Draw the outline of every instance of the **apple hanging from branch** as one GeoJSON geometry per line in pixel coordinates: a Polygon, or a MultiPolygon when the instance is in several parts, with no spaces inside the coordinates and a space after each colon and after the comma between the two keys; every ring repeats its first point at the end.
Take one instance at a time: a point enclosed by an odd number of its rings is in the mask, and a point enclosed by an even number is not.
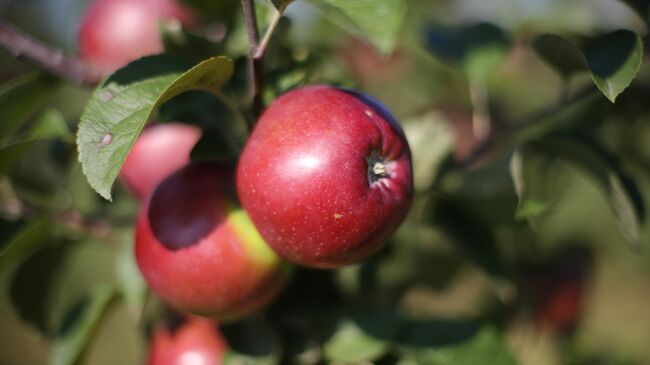
{"type": "Polygon", "coordinates": [[[237,172],[237,191],[242,204],[263,237],[280,256],[299,265],[322,268],[332,268],[361,261],[381,248],[408,213],[413,191],[412,165],[409,147],[399,123],[379,101],[361,93],[329,86],[310,86],[291,91],[278,98],[261,116],[241,155],[237,172]]]}
{"type": "Polygon", "coordinates": [[[180,310],[221,320],[228,320],[244,316],[261,308],[273,299],[283,287],[289,273],[289,266],[278,257],[265,243],[244,211],[236,205],[233,196],[233,172],[231,167],[216,162],[193,162],[174,173],[161,182],[141,209],[136,226],[135,256],[138,265],[150,289],[168,303],[180,310]]]}

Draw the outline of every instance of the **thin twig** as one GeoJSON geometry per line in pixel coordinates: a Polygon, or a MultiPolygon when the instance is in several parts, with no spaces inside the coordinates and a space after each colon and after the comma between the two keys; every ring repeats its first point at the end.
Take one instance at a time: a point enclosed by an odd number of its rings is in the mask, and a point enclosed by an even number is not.
{"type": "Polygon", "coordinates": [[[554,115],[567,106],[578,102],[595,93],[596,91],[591,84],[575,93],[573,97],[567,99],[563,102],[552,105],[538,112],[518,123],[510,123],[499,129],[495,129],[491,135],[480,144],[465,158],[456,162],[454,165],[460,168],[467,168],[484,157],[486,153],[494,148],[502,141],[507,139],[522,130],[528,128],[541,122],[554,115]]]}
{"type": "MultiPolygon", "coordinates": [[[[255,58],[260,43],[259,32],[257,24],[255,8],[253,0],[241,0],[242,10],[249,43],[249,77],[250,89],[252,94],[254,117],[256,118],[261,111],[262,107],[261,99],[263,87],[263,57],[255,58]]],[[[249,129],[252,129],[254,123],[249,123],[249,129]]]]}
{"type": "Polygon", "coordinates": [[[265,33],[255,52],[254,57],[256,59],[260,59],[264,56],[266,49],[274,31],[283,15],[282,10],[278,10],[273,8],[274,13],[272,17],[265,33]]]}
{"type": "Polygon", "coordinates": [[[26,60],[35,64],[53,74],[61,78],[76,84],[90,86],[97,85],[103,76],[98,72],[79,60],[65,55],[62,50],[50,47],[37,40],[7,23],[0,20],[0,45],[6,49],[17,58],[26,60]]]}

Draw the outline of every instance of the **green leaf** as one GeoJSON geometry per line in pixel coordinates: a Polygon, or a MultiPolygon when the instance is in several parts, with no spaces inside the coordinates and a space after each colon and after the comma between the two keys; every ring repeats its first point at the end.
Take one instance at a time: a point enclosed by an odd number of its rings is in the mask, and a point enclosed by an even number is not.
{"type": "Polygon", "coordinates": [[[502,278],[506,275],[507,269],[503,260],[490,226],[485,223],[476,215],[461,205],[460,202],[447,198],[436,199],[433,209],[434,214],[433,218],[435,223],[440,225],[443,231],[453,239],[459,246],[463,253],[488,273],[496,277],[502,278]]]}
{"type": "Polygon", "coordinates": [[[44,245],[49,243],[48,237],[50,230],[50,226],[46,220],[39,220],[29,224],[9,239],[9,242],[3,246],[0,252],[0,277],[13,269],[17,264],[44,245]]]}
{"type": "Polygon", "coordinates": [[[430,51],[438,57],[455,66],[460,66],[472,82],[484,84],[504,61],[510,44],[508,37],[500,28],[488,23],[479,24],[456,28],[430,26],[426,34],[426,43],[430,51]]]}
{"type": "Polygon", "coordinates": [[[583,50],[591,73],[592,79],[598,88],[611,102],[615,102],[616,97],[626,88],[628,87],[636,75],[642,62],[643,56],[643,43],[641,37],[628,30],[618,30],[599,37],[588,43],[583,50]]]}
{"type": "Polygon", "coordinates": [[[323,345],[323,350],[325,358],[331,362],[340,363],[358,363],[368,361],[374,361],[386,353],[390,347],[389,336],[396,332],[398,324],[396,321],[392,321],[389,315],[381,316],[376,313],[365,313],[351,317],[344,317],[339,319],[333,334],[323,345]]]}
{"type": "Polygon", "coordinates": [[[282,350],[278,336],[268,325],[258,320],[249,319],[251,320],[241,321],[228,325],[222,326],[221,330],[230,346],[224,358],[224,365],[276,365],[280,363],[282,350]]]}
{"type": "Polygon", "coordinates": [[[50,355],[49,364],[54,365],[71,365],[75,364],[98,326],[110,303],[115,296],[116,292],[111,286],[100,286],[93,290],[87,299],[78,310],[74,312],[75,316],[71,320],[65,327],[60,335],[55,342],[50,355]]]}
{"type": "Polygon", "coordinates": [[[550,159],[540,154],[536,154],[532,149],[524,146],[515,152],[512,157],[510,163],[510,172],[519,201],[515,215],[516,219],[530,219],[538,217],[549,212],[555,202],[554,198],[557,194],[553,190],[557,177],[558,160],[554,159],[550,159]]]}
{"type": "Polygon", "coordinates": [[[49,108],[44,111],[30,128],[26,132],[0,139],[0,173],[7,174],[12,170],[14,165],[27,150],[37,141],[49,139],[59,139],[65,141],[71,141],[71,133],[62,114],[59,111],[49,108]]]}
{"type": "Polygon", "coordinates": [[[56,79],[48,75],[42,74],[27,74],[29,75],[21,76],[0,87],[0,121],[0,139],[5,139],[20,129],[23,123],[40,108],[43,104],[52,94],[58,83],[56,79]]]}
{"type": "Polygon", "coordinates": [[[544,34],[535,38],[532,44],[533,48],[538,55],[561,75],[567,77],[575,73],[587,70],[587,63],[585,57],[579,48],[574,44],[565,38],[551,34],[544,34]]]}
{"type": "Polygon", "coordinates": [[[233,74],[233,61],[225,57],[215,57],[202,62],[184,73],[180,72],[178,63],[165,62],[164,56],[142,58],[119,71],[96,90],[87,105],[81,118],[77,140],[80,162],[90,185],[105,199],[111,200],[111,187],[118,175],[122,165],[143,127],[157,107],[177,95],[190,90],[204,90],[213,92],[224,84],[233,74]]]}
{"type": "Polygon", "coordinates": [[[51,139],[53,138],[62,140],[67,142],[72,140],[72,134],[65,120],[65,118],[61,112],[53,108],[47,108],[39,117],[35,124],[30,129],[29,134],[29,138],[33,140],[51,139]]]}
{"type": "MultiPolygon", "coordinates": [[[[486,326],[468,339],[444,345],[420,348],[414,347],[407,347],[406,354],[414,359],[417,364],[424,365],[454,365],[458,364],[469,365],[482,365],[488,363],[492,365],[516,365],[517,361],[496,328],[490,326],[486,326]]],[[[428,334],[424,333],[422,335],[426,336],[428,334]]]]}
{"type": "Polygon", "coordinates": [[[645,206],[639,189],[635,183],[623,172],[615,158],[593,141],[554,135],[532,143],[534,148],[548,155],[565,159],[581,170],[589,175],[604,194],[616,219],[620,230],[627,240],[635,246],[639,244],[640,236],[640,225],[645,217],[645,206]]]}
{"type": "Polygon", "coordinates": [[[361,35],[370,40],[379,51],[386,54],[392,52],[398,39],[399,32],[406,13],[406,1],[402,0],[357,0],[353,1],[345,0],[311,0],[312,3],[324,10],[327,17],[335,23],[351,32],[361,35]]]}
{"type": "Polygon", "coordinates": [[[645,23],[648,24],[650,20],[650,0],[621,0],[636,11],[645,23]]]}
{"type": "Polygon", "coordinates": [[[131,314],[138,320],[143,311],[147,292],[147,287],[143,278],[137,266],[134,255],[133,246],[133,234],[132,230],[127,230],[119,233],[124,237],[123,241],[120,245],[119,253],[116,262],[116,275],[119,286],[119,290],[131,314]]]}
{"type": "MultiPolygon", "coordinates": [[[[61,281],[59,276],[61,265],[67,257],[67,249],[62,246],[51,246],[42,249],[33,254],[19,266],[12,278],[10,286],[10,293],[11,301],[20,318],[32,324],[44,334],[50,336],[54,334],[54,326],[52,312],[53,304],[61,281]]],[[[50,243],[51,239],[45,241],[50,243]]]]}

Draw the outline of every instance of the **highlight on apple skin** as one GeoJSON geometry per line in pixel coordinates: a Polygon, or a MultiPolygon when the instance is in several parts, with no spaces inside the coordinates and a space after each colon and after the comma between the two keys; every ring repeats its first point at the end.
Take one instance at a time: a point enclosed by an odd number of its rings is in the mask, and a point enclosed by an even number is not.
{"type": "Polygon", "coordinates": [[[151,339],[147,363],[149,365],[182,365],[186,364],[209,365],[220,365],[227,350],[227,344],[215,322],[209,319],[191,316],[185,319],[181,324],[174,328],[164,325],[159,326],[155,328],[151,339]]]}
{"type": "Polygon", "coordinates": [[[147,197],[164,178],[189,163],[191,151],[202,135],[201,128],[181,123],[158,123],[151,124],[143,130],[126,159],[121,169],[119,178],[134,195],[141,199],[147,197]]]}
{"type": "Polygon", "coordinates": [[[85,12],[80,27],[78,37],[78,49],[81,58],[99,71],[108,74],[143,56],[163,53],[163,47],[159,27],[161,22],[176,21],[185,24],[192,23],[194,15],[176,0],[94,0],[85,12]]]}
{"type": "Polygon", "coordinates": [[[135,255],[137,263],[150,289],[174,308],[191,313],[221,320],[235,319],[259,310],[272,300],[284,286],[290,271],[290,266],[279,258],[266,244],[244,211],[233,200],[233,168],[217,162],[193,162],[164,179],[142,207],[138,217],[136,229],[135,255]]]}
{"type": "Polygon", "coordinates": [[[270,105],[260,118],[241,155],[237,172],[237,191],[242,204],[262,236],[279,255],[296,264],[320,268],[333,268],[361,261],[381,248],[401,223],[409,211],[413,189],[411,154],[404,134],[398,122],[380,102],[371,97],[358,92],[324,85],[317,85],[296,89],[283,95],[270,105]]]}

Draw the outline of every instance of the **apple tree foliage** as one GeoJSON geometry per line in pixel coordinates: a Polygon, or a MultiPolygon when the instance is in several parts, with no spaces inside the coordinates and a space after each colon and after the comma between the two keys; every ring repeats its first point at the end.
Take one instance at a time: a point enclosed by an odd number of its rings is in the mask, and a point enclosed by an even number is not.
{"type": "MultiPolygon", "coordinates": [[[[270,39],[264,59],[262,101],[265,105],[290,88],[313,83],[326,83],[361,89],[386,101],[404,125],[413,153],[416,191],[410,215],[385,249],[364,263],[335,270],[297,269],[288,288],[267,310],[253,317],[222,326],[229,345],[227,364],[527,364],[527,358],[517,346],[517,329],[537,327],[528,269],[543,268],[564,241],[589,242],[591,251],[602,236],[629,254],[647,249],[646,202],[650,186],[649,82],[645,57],[650,21],[650,0],[609,1],[635,16],[624,30],[605,25],[583,31],[542,22],[516,27],[476,17],[454,16],[454,1],[366,0],[256,0],[259,30],[270,39]]],[[[216,157],[236,161],[256,116],[248,83],[246,27],[237,1],[187,0],[187,4],[202,14],[201,25],[187,29],[160,27],[167,53],[136,60],[90,88],[76,86],[37,67],[13,61],[9,53],[0,52],[0,62],[12,65],[0,78],[0,269],[2,288],[0,343],[0,363],[101,364],[108,351],[125,364],[142,362],[149,326],[169,310],[147,290],[134,264],[132,245],[137,202],[116,181],[121,166],[147,121],[180,121],[198,125],[207,132],[193,151],[193,158],[216,157]],[[24,354],[31,341],[38,341],[34,351],[24,354]]],[[[555,335],[562,340],[559,363],[642,363],[590,352],[573,344],[575,331],[555,335]]],[[[43,14],[0,2],[0,16],[43,35],[43,28],[33,27],[43,14]]]]}

